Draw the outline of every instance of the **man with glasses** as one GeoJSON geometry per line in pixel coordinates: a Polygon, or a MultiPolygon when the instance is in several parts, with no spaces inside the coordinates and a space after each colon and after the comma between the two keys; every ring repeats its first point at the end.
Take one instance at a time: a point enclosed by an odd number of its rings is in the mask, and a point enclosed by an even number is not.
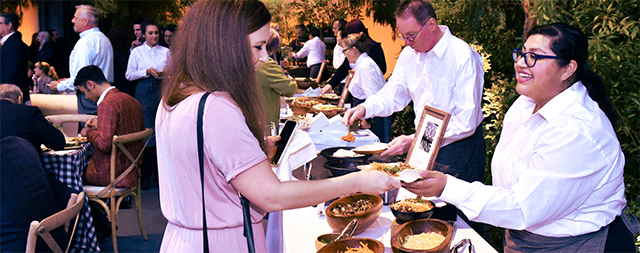
{"type": "MultiPolygon", "coordinates": [[[[484,79],[483,66],[481,56],[465,42],[452,35],[448,27],[438,25],[434,9],[431,3],[421,0],[405,0],[399,6],[395,13],[397,28],[406,45],[399,57],[394,70],[387,84],[375,95],[371,96],[362,104],[346,112],[342,122],[350,125],[356,119],[388,116],[396,111],[400,111],[413,101],[416,118],[415,122],[417,130],[425,105],[427,105],[452,114],[437,157],[435,169],[467,181],[484,181],[485,151],[482,129],[480,125],[483,119],[481,104],[484,79]]],[[[389,148],[381,155],[398,155],[407,153],[410,148],[414,135],[402,135],[389,142],[389,148]]],[[[482,232],[480,227],[477,231],[482,232]]]]}
{"type": "Polygon", "coordinates": [[[29,53],[27,45],[22,40],[22,34],[16,30],[20,25],[20,21],[18,15],[13,12],[4,12],[0,14],[0,69],[0,83],[14,84],[18,86],[24,95],[23,96],[23,102],[27,103],[30,99],[29,94],[29,87],[33,82],[28,75],[28,55],[29,53]]]}

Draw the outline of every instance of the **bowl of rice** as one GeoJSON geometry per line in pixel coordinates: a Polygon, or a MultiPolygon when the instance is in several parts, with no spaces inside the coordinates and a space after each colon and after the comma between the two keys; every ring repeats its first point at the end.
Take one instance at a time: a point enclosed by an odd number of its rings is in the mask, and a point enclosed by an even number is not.
{"type": "Polygon", "coordinates": [[[328,160],[326,161],[341,160],[351,160],[365,162],[373,155],[369,154],[358,154],[352,151],[353,147],[334,147],[330,148],[323,149],[319,154],[328,160]]]}
{"type": "Polygon", "coordinates": [[[393,252],[449,252],[451,241],[453,237],[453,227],[448,223],[444,221],[436,219],[418,219],[403,224],[391,235],[391,244],[393,252]]]}

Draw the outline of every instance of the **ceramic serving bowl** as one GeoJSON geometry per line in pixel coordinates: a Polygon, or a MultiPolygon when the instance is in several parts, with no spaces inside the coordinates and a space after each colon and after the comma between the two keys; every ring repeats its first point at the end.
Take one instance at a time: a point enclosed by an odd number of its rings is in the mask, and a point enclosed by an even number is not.
{"type": "Polygon", "coordinates": [[[316,251],[317,250],[318,250],[325,246],[337,238],[340,234],[341,233],[327,233],[329,234],[325,234],[318,236],[315,242],[316,251]]]}
{"type": "Polygon", "coordinates": [[[418,219],[403,224],[392,234],[391,241],[392,251],[397,253],[399,252],[406,253],[404,252],[414,253],[449,252],[450,247],[453,236],[453,227],[448,223],[444,221],[435,219],[418,219]],[[439,233],[445,237],[443,242],[433,248],[426,250],[409,249],[402,246],[404,243],[407,236],[420,234],[429,232],[435,232],[439,233]]]}
{"type": "Polygon", "coordinates": [[[356,193],[342,197],[332,202],[326,209],[326,219],[330,227],[336,232],[341,231],[354,219],[358,219],[358,225],[354,233],[354,234],[358,234],[364,231],[376,221],[382,211],[383,201],[381,197],[377,195],[364,194],[360,193],[356,193]],[[370,201],[373,206],[366,211],[353,214],[335,214],[332,210],[340,205],[344,206],[355,203],[361,199],[370,201]]]}
{"type": "Polygon", "coordinates": [[[382,242],[373,239],[365,238],[361,238],[351,237],[353,238],[342,239],[331,243],[318,250],[317,253],[330,253],[343,252],[347,251],[347,248],[362,248],[362,243],[366,245],[369,249],[376,253],[382,253],[386,250],[382,242]]]}

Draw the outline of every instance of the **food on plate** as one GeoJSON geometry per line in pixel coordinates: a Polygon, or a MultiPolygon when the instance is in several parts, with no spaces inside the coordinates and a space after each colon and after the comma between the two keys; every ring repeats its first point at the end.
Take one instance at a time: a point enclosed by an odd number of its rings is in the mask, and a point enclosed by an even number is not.
{"type": "Polygon", "coordinates": [[[324,94],[320,96],[320,98],[329,99],[338,99],[341,97],[336,94],[324,94]]]}
{"type": "Polygon", "coordinates": [[[350,132],[345,135],[346,136],[341,137],[342,140],[349,142],[353,142],[355,141],[355,137],[356,136],[352,135],[350,132]]]}
{"type": "Polygon", "coordinates": [[[372,202],[368,200],[364,199],[361,199],[353,203],[345,205],[339,204],[334,208],[330,211],[334,214],[337,215],[351,215],[363,213],[367,211],[373,207],[374,206],[372,202]]]}
{"type": "Polygon", "coordinates": [[[409,169],[414,169],[414,167],[406,163],[389,164],[373,162],[370,164],[372,170],[379,170],[387,173],[393,176],[397,177],[402,170],[409,169]]]}
{"type": "Polygon", "coordinates": [[[360,245],[363,247],[354,248],[348,247],[347,246],[346,251],[339,251],[339,253],[373,253],[375,252],[370,249],[369,249],[367,244],[362,242],[360,242],[360,245]]]}
{"type": "Polygon", "coordinates": [[[369,154],[378,153],[383,151],[389,148],[388,144],[376,142],[378,143],[372,143],[358,147],[352,150],[355,151],[353,152],[360,153],[369,154]]]}
{"type": "Polygon", "coordinates": [[[405,238],[405,241],[402,246],[408,249],[423,250],[428,250],[436,247],[442,243],[446,237],[439,233],[435,232],[429,232],[427,233],[423,233],[416,235],[410,235],[405,238]]]}
{"type": "Polygon", "coordinates": [[[335,105],[327,104],[316,104],[315,106],[314,104],[314,109],[318,110],[319,111],[336,110],[340,110],[344,109],[335,105]]]}
{"type": "Polygon", "coordinates": [[[336,151],[332,154],[332,156],[337,157],[360,157],[365,155],[355,153],[355,152],[351,151],[353,150],[340,149],[336,151]]]}
{"type": "Polygon", "coordinates": [[[77,137],[68,137],[67,139],[66,137],[65,147],[73,147],[80,146],[81,144],[81,140],[77,137]]]}
{"type": "Polygon", "coordinates": [[[409,198],[411,199],[405,199],[401,201],[394,203],[389,207],[397,211],[406,212],[423,212],[428,211],[434,208],[433,204],[431,202],[421,199],[409,198]]]}
{"type": "Polygon", "coordinates": [[[310,108],[317,104],[319,104],[319,102],[312,99],[308,97],[296,97],[293,99],[292,100],[290,105],[293,106],[303,107],[310,108]]]}

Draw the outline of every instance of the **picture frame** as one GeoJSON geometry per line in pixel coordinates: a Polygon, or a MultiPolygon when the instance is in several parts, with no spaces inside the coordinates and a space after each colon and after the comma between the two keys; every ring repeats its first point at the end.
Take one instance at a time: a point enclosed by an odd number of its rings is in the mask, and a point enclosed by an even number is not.
{"type": "Polygon", "coordinates": [[[406,163],[413,166],[419,170],[432,170],[434,166],[437,155],[444,138],[444,134],[451,116],[451,114],[429,106],[425,106],[421,118],[419,125],[406,158],[406,163]]]}
{"type": "Polygon", "coordinates": [[[341,108],[345,108],[344,105],[349,93],[348,89],[350,85],[352,78],[353,80],[354,72],[356,70],[351,69],[353,70],[349,70],[345,85],[344,85],[337,107],[341,108]]]}

